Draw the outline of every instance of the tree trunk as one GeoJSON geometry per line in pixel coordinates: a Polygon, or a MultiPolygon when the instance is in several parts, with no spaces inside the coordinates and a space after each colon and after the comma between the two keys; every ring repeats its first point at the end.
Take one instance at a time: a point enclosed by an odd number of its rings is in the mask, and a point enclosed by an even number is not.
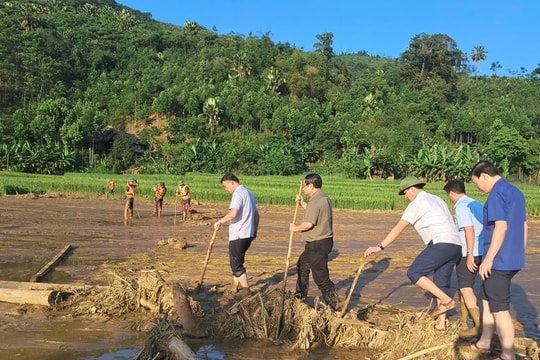
{"type": "Polygon", "coordinates": [[[198,338],[207,336],[205,330],[201,328],[199,320],[195,316],[192,312],[190,304],[186,294],[184,290],[180,284],[177,283],[172,285],[173,302],[175,310],[179,317],[178,322],[182,325],[183,329],[182,333],[186,335],[186,336],[198,338]]]}
{"type": "Polygon", "coordinates": [[[173,336],[168,340],[167,348],[173,356],[173,359],[178,360],[198,360],[196,355],[187,344],[185,344],[179,337],[173,336]]]}
{"type": "Polygon", "coordinates": [[[6,302],[16,304],[28,304],[46,306],[54,305],[67,299],[72,294],[53,290],[35,290],[0,288],[0,302],[6,302]]]}

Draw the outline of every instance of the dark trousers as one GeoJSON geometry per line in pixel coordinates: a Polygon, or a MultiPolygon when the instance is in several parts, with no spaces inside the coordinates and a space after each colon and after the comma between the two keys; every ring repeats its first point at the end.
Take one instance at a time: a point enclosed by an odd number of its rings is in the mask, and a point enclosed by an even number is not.
{"type": "Polygon", "coordinates": [[[250,238],[246,238],[229,241],[229,255],[230,265],[232,272],[235,277],[239,277],[245,273],[246,273],[246,269],[244,266],[245,259],[245,255],[255,237],[250,238]]]}
{"type": "Polygon", "coordinates": [[[309,274],[312,273],[314,281],[323,294],[329,292],[334,291],[334,284],[330,279],[328,268],[328,256],[333,247],[333,237],[306,243],[304,252],[300,256],[297,263],[298,276],[297,283],[297,293],[304,298],[307,296],[309,285],[309,274]]]}

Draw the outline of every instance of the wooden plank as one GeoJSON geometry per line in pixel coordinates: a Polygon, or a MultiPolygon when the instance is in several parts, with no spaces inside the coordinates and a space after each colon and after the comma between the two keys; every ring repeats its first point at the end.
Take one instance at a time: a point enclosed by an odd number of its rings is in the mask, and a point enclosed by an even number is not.
{"type": "Polygon", "coordinates": [[[61,261],[68,252],[72,249],[71,245],[67,245],[47,264],[37,273],[29,280],[32,282],[38,282],[61,261]]]}
{"type": "Polygon", "coordinates": [[[9,281],[0,280],[0,289],[10,289],[33,290],[54,290],[71,292],[93,288],[101,291],[107,289],[107,286],[90,285],[82,284],[70,284],[48,283],[27,282],[9,281]]]}
{"type": "Polygon", "coordinates": [[[52,305],[55,301],[55,297],[58,292],[50,290],[33,290],[11,289],[0,289],[0,302],[6,302],[16,304],[28,304],[46,306],[52,305]]]}

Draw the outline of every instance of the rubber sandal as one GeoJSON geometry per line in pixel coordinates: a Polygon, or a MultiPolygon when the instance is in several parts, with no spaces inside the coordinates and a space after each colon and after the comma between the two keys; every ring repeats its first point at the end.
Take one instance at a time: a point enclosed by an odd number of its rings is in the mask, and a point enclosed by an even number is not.
{"type": "Polygon", "coordinates": [[[435,318],[444,313],[455,308],[456,307],[456,303],[453,299],[446,303],[442,303],[434,310],[430,313],[431,316],[435,318]]]}
{"type": "Polygon", "coordinates": [[[492,351],[488,348],[481,348],[477,346],[476,342],[472,342],[462,347],[462,349],[467,351],[479,354],[490,354],[491,352],[492,351]]]}

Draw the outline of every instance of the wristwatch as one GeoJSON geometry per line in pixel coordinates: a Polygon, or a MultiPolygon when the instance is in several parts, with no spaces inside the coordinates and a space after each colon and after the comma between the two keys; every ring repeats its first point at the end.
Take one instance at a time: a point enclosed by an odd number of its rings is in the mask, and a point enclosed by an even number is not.
{"type": "Polygon", "coordinates": [[[377,246],[382,250],[386,249],[385,248],[382,244],[383,243],[378,243],[377,246]]]}

